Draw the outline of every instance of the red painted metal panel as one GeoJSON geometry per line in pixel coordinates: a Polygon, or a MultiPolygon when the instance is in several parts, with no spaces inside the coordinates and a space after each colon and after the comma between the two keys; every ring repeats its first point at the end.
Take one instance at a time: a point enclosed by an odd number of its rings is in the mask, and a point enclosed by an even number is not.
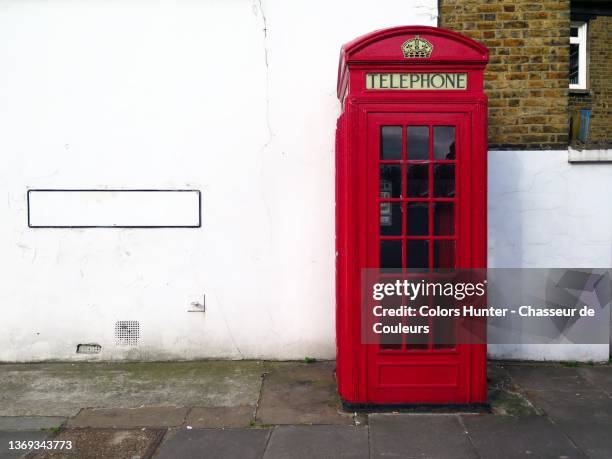
{"type": "Polygon", "coordinates": [[[344,401],[355,404],[462,404],[486,402],[486,345],[459,344],[450,349],[436,348],[431,342],[423,349],[411,349],[406,344],[397,349],[385,349],[378,345],[361,343],[360,286],[362,268],[379,268],[380,241],[385,239],[402,241],[402,266],[406,267],[412,254],[403,250],[413,240],[429,240],[427,260],[430,268],[434,261],[459,268],[485,268],[486,261],[486,98],[483,92],[483,71],[489,56],[485,47],[470,39],[450,31],[428,27],[407,26],[377,31],[353,41],[342,48],[338,79],[338,95],[343,107],[336,129],[336,216],[337,376],[339,393],[344,401]],[[386,90],[366,88],[366,73],[467,73],[467,88],[460,90],[386,90]],[[400,236],[380,236],[380,202],[398,203],[404,213],[413,200],[428,209],[429,234],[422,236],[408,235],[404,217],[400,236]],[[412,163],[428,168],[427,196],[408,197],[404,178],[400,197],[380,198],[380,164],[392,165],[404,175],[412,163]],[[406,151],[408,126],[426,126],[429,134],[429,157],[425,161],[410,162],[406,151]],[[380,155],[382,126],[401,126],[401,158],[381,162],[380,155]],[[433,132],[442,125],[454,129],[454,151],[452,159],[433,157],[433,132]],[[400,45],[416,35],[427,40],[434,46],[429,58],[404,58],[400,45]],[[434,188],[444,168],[454,170],[456,191],[446,197],[434,196],[434,188]],[[448,209],[453,204],[454,213],[444,216],[441,210],[436,223],[448,226],[442,235],[433,235],[434,209],[448,209]],[[442,247],[436,258],[432,247],[438,241],[448,241],[442,247]],[[447,251],[455,243],[455,253],[447,251]]]}

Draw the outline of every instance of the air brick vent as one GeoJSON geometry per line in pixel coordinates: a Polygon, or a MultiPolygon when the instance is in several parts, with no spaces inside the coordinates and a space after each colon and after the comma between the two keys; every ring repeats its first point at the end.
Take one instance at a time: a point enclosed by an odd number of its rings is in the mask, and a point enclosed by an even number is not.
{"type": "Polygon", "coordinates": [[[137,346],[139,341],[140,333],[140,325],[138,321],[128,320],[126,321],[117,321],[115,324],[115,335],[116,345],[121,346],[137,346]]]}

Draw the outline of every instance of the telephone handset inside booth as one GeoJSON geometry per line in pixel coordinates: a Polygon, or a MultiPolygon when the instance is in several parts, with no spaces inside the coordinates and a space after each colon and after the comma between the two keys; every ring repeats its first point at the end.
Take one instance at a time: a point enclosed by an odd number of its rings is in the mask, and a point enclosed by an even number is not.
{"type": "MultiPolygon", "coordinates": [[[[387,202],[381,203],[380,216],[380,225],[385,227],[392,226],[393,222],[391,203],[387,202]]],[[[393,190],[392,182],[388,180],[381,179],[380,184],[380,198],[387,199],[392,197],[392,188],[393,190]]]]}

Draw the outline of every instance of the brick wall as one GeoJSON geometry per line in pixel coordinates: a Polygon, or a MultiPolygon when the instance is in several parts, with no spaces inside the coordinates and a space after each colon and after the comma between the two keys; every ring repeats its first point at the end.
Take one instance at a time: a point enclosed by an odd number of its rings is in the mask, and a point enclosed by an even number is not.
{"type": "Polygon", "coordinates": [[[570,113],[582,108],[592,109],[591,121],[587,146],[596,147],[609,147],[612,143],[612,17],[606,16],[600,16],[588,22],[587,48],[588,52],[587,94],[580,94],[570,93],[569,102],[570,113]]]}
{"type": "Polygon", "coordinates": [[[568,94],[570,5],[568,0],[551,1],[523,0],[440,0],[439,25],[469,36],[482,43],[490,49],[490,61],[485,76],[485,90],[489,98],[489,147],[493,149],[558,149],[567,148],[569,127],[568,94]]]}

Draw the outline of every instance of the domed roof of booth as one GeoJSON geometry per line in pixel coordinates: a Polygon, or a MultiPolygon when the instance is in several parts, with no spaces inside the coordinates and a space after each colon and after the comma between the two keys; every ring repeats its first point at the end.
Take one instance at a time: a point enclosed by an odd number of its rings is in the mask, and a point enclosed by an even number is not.
{"type": "Polygon", "coordinates": [[[353,65],[429,65],[457,65],[484,68],[488,60],[488,49],[483,45],[468,37],[447,29],[428,26],[399,26],[374,31],[359,37],[343,45],[341,49],[338,73],[338,82],[340,82],[346,67],[353,65]],[[411,55],[405,56],[401,49],[404,44],[417,36],[421,40],[428,42],[432,45],[430,52],[426,57],[422,57],[411,55]]]}

